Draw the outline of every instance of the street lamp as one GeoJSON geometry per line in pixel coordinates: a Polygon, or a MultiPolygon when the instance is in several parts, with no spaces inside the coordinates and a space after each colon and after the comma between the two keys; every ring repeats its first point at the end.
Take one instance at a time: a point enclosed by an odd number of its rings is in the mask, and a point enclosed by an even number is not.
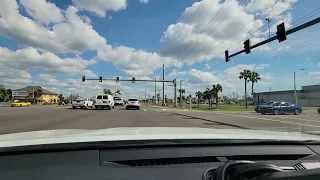
{"type": "Polygon", "coordinates": [[[300,71],[305,70],[305,68],[302,68],[296,71],[294,71],[294,92],[295,100],[295,104],[297,104],[297,99],[296,86],[296,73],[300,71]]]}

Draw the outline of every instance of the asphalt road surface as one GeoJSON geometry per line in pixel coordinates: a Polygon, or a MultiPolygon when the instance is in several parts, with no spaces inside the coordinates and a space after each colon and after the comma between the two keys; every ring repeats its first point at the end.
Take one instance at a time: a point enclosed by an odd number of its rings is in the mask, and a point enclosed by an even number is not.
{"type": "Polygon", "coordinates": [[[301,131],[301,122],[303,125],[303,131],[309,132],[314,131],[320,131],[320,115],[315,114],[287,115],[263,115],[252,112],[223,112],[178,110],[162,109],[149,107],[138,110],[127,110],[123,107],[118,107],[112,110],[90,110],[66,108],[60,108],[48,106],[35,106],[31,107],[14,108],[10,107],[0,107],[0,134],[21,132],[42,130],[65,129],[100,129],[118,127],[188,127],[221,128],[232,129],[236,128],[245,129],[272,130],[279,131],[301,131]]]}

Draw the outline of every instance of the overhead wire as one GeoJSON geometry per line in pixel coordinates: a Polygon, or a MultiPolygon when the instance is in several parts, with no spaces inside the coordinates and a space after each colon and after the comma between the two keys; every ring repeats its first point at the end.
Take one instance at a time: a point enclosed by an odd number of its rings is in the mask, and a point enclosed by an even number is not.
{"type": "MultiPolygon", "coordinates": [[[[211,19],[205,26],[198,34],[201,34],[207,27],[216,17],[225,7],[227,3],[228,4],[231,0],[227,0],[229,1],[225,1],[223,7],[220,8],[220,9],[211,19]]],[[[181,53],[177,58],[178,60],[184,53],[184,51],[185,53],[188,48],[189,50],[189,46],[190,47],[193,42],[194,44],[194,40],[192,40],[188,45],[181,53]]]]}
{"type": "MultiPolygon", "coordinates": [[[[234,7],[220,22],[206,35],[208,36],[223,22],[235,9],[237,7],[234,7]]],[[[182,59],[188,56],[199,44],[198,42],[183,58],[182,59]]],[[[240,4],[245,0],[240,0],[242,1],[238,4],[240,4]]]]}
{"type": "MultiPolygon", "coordinates": [[[[277,16],[271,19],[269,23],[273,21],[281,16],[287,12],[295,6],[299,4],[305,0],[301,0],[299,1],[298,1],[289,8],[282,12],[277,16]]],[[[227,49],[231,49],[237,45],[245,40],[250,36],[248,35],[247,37],[240,41],[236,43],[229,48],[227,49]]],[[[253,36],[253,34],[257,32],[267,25],[269,24],[265,24],[265,25],[261,27],[254,31],[255,32],[250,33],[251,36],[253,36]]],[[[223,61],[215,65],[212,66],[215,67],[216,67],[222,64],[223,63],[225,62],[223,61]]],[[[220,53],[224,53],[224,49],[223,52],[220,53]]],[[[310,14],[309,12],[308,16],[310,14]]],[[[311,13],[313,13],[312,11],[311,13]]]]}

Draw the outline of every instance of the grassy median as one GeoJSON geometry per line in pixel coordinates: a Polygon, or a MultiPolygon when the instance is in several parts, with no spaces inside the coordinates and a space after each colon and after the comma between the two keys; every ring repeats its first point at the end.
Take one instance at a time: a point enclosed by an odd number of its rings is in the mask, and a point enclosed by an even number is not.
{"type": "MultiPolygon", "coordinates": [[[[206,104],[200,104],[199,106],[196,104],[192,104],[191,106],[192,110],[206,110],[229,111],[254,111],[254,106],[248,106],[248,108],[242,105],[234,105],[220,104],[217,106],[213,105],[212,107],[206,104]]],[[[157,107],[161,107],[165,108],[182,109],[190,109],[190,105],[186,104],[185,104],[180,107],[178,104],[178,107],[175,108],[173,105],[165,106],[167,107],[159,106],[157,107]]]]}

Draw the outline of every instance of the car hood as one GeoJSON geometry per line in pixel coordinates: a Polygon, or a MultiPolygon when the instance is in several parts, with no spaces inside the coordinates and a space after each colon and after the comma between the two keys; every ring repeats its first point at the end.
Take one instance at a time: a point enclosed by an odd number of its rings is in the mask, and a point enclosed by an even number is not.
{"type": "Polygon", "coordinates": [[[114,128],[93,130],[71,129],[56,130],[34,131],[0,135],[0,147],[8,147],[32,145],[47,144],[65,143],[88,142],[110,141],[133,140],[153,140],[176,139],[216,139],[257,140],[287,140],[300,141],[313,140],[320,141],[320,136],[309,134],[303,134],[299,132],[280,132],[272,131],[252,130],[230,129],[220,129],[198,128],[184,128],[162,127],[129,127],[127,128],[114,128]]]}

